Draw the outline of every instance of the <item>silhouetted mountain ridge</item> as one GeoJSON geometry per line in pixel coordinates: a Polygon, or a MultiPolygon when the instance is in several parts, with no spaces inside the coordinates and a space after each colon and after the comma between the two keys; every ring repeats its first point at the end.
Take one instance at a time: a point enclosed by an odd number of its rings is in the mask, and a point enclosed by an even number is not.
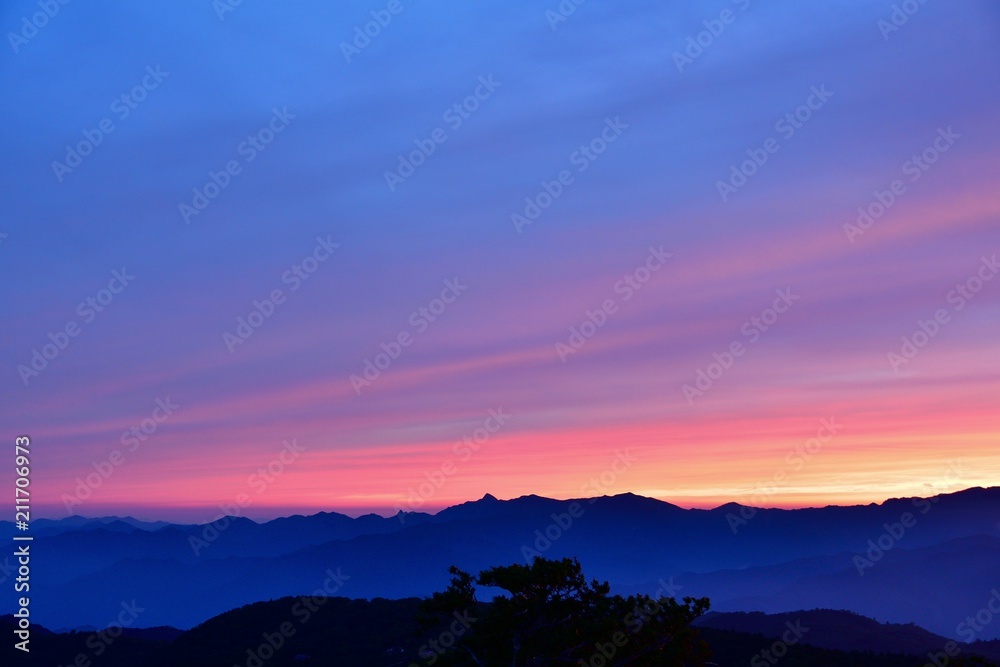
{"type": "MultiPolygon", "coordinates": [[[[501,563],[525,562],[535,556],[579,558],[588,572],[621,590],[654,593],[662,581],[672,580],[683,586],[683,595],[708,595],[717,611],[783,611],[821,607],[841,608],[900,623],[915,622],[943,636],[955,637],[957,622],[984,606],[997,582],[1000,488],[970,490],[926,499],[903,499],[868,505],[787,510],[758,509],[743,516],[732,504],[712,509],[684,509],[665,502],[630,494],[560,501],[533,495],[502,501],[490,495],[431,514],[415,512],[391,517],[366,516],[355,518],[333,512],[285,517],[260,524],[245,518],[206,525],[169,525],[150,530],[87,525],[75,517],[62,532],[36,537],[32,566],[37,620],[54,627],[74,627],[106,622],[123,600],[137,599],[147,610],[143,623],[186,628],[239,605],[270,598],[312,593],[332,569],[350,576],[341,594],[359,598],[424,596],[447,585],[450,564],[472,572],[501,563]],[[914,522],[895,538],[886,533],[909,513],[914,522]],[[874,563],[860,572],[855,557],[866,559],[875,544],[874,563]],[[79,601],[74,607],[57,603],[66,599],[79,601]],[[890,548],[882,554],[877,541],[890,548]]],[[[1000,638],[1000,622],[988,627],[980,639],[1000,638]]],[[[0,611],[13,611],[8,600],[0,600],[0,611]]]]}

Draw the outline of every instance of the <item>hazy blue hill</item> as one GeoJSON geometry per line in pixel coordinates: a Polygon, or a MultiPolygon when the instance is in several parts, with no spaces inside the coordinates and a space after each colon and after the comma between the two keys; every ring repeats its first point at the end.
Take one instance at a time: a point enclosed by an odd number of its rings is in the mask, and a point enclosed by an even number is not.
{"type": "MultiPolygon", "coordinates": [[[[73,515],[60,519],[37,519],[31,522],[31,533],[36,536],[49,536],[71,531],[102,529],[122,530],[128,532],[135,529],[149,531],[153,531],[174,525],[164,521],[149,522],[138,520],[132,517],[106,517],[90,518],[77,515],[73,515]]],[[[6,536],[16,532],[13,522],[0,521],[0,535],[6,536]]]]}
{"type": "MultiPolygon", "coordinates": [[[[1000,538],[983,538],[972,540],[962,539],[931,547],[909,551],[899,548],[891,551],[862,577],[854,566],[837,573],[800,578],[780,589],[769,592],[761,591],[750,607],[747,600],[732,600],[730,608],[758,609],[775,612],[804,608],[825,607],[848,609],[870,616],[899,622],[914,621],[931,631],[955,638],[957,625],[968,616],[985,607],[1000,582],[1000,538]]],[[[992,623],[985,628],[980,639],[1000,638],[1000,623],[992,623]]]]}

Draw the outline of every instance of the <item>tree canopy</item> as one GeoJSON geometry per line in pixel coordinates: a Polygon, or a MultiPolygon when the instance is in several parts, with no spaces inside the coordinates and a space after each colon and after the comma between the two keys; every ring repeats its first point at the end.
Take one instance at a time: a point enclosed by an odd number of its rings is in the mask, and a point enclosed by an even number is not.
{"type": "Polygon", "coordinates": [[[451,585],[424,603],[424,615],[429,627],[446,628],[420,651],[425,664],[488,667],[521,667],[575,665],[602,667],[613,665],[646,666],[692,666],[705,664],[709,651],[690,624],[710,607],[708,599],[684,597],[680,603],[670,596],[654,599],[648,595],[612,596],[608,582],[587,581],[577,559],[550,560],[537,556],[529,566],[519,564],[489,568],[474,576],[453,566],[451,585]],[[477,586],[503,590],[488,605],[476,598],[477,586]]]}

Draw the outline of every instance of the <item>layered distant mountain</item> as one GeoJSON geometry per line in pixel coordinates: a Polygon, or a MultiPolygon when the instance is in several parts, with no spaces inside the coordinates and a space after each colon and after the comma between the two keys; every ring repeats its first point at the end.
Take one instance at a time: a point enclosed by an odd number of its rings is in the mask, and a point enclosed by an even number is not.
{"type": "MultiPolygon", "coordinates": [[[[974,489],[927,499],[896,499],[877,505],[790,510],[754,509],[732,504],[709,510],[686,510],[664,502],[629,494],[564,502],[531,495],[503,502],[489,496],[435,514],[409,513],[387,518],[371,515],[355,518],[333,513],[290,517],[262,523],[234,517],[204,526],[156,524],[113,518],[34,522],[31,590],[34,621],[52,628],[105,627],[133,600],[141,610],[134,625],[189,628],[227,610],[262,600],[318,592],[354,598],[400,598],[425,596],[448,585],[450,564],[471,571],[528,560],[534,555],[578,557],[589,576],[609,581],[618,592],[711,597],[713,610],[782,612],[818,608],[841,609],[900,624],[915,623],[944,637],[966,641],[1000,639],[1000,615],[989,610],[1000,607],[1000,488],[974,489]]],[[[0,536],[13,532],[13,525],[0,522],[0,536]]],[[[14,612],[6,595],[0,613],[14,612]]]]}

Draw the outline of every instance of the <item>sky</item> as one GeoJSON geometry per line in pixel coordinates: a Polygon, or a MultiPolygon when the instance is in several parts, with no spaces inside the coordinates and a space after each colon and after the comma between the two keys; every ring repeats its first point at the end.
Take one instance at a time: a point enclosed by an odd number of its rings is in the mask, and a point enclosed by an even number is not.
{"type": "MultiPolygon", "coordinates": [[[[119,515],[206,522],[228,512],[262,519],[291,513],[432,511],[485,495],[568,498],[634,492],[693,508],[733,502],[780,507],[865,503],[1000,484],[997,329],[1000,318],[1000,123],[1000,9],[993,1],[712,2],[422,3],[411,0],[277,3],[192,0],[164,3],[72,2],[45,13],[42,3],[14,0],[1,7],[0,286],[3,438],[30,435],[34,516],[119,515]]],[[[12,485],[14,472],[5,464],[0,483],[12,485]]]]}

